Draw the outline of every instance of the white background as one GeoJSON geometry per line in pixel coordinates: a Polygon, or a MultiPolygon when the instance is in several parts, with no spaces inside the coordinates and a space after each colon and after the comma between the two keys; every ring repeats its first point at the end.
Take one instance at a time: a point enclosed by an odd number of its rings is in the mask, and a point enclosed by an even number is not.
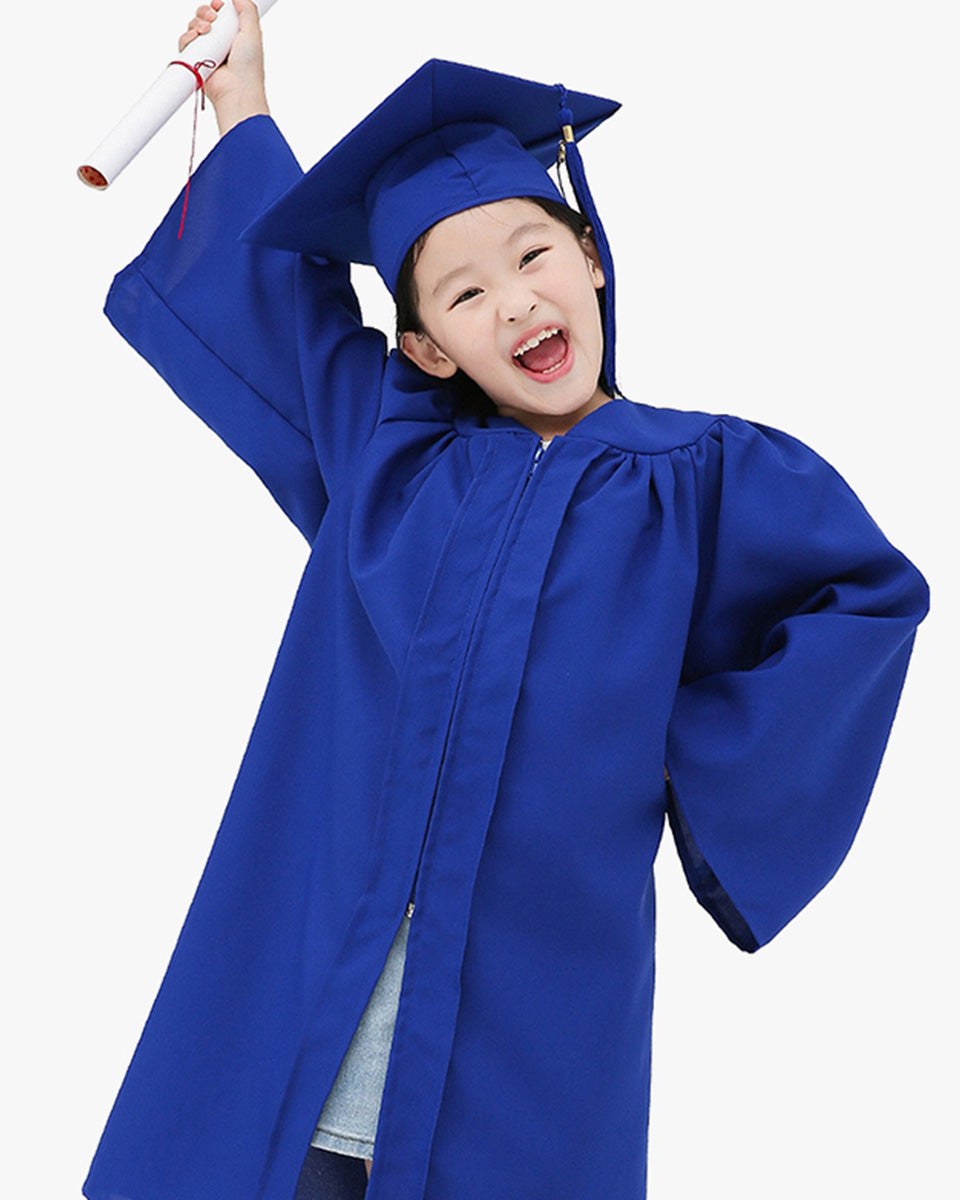
{"type": "MultiPolygon", "coordinates": [[[[632,400],[733,413],[789,430],[839,468],[893,543],[915,561],[931,583],[934,610],[921,629],[887,756],[857,843],[834,882],[768,947],[751,957],[729,945],[687,891],[668,835],[657,867],[660,924],[650,1155],[650,1200],[846,1200],[949,1196],[955,1186],[956,1086],[957,590],[958,218],[958,8],[952,3],[831,0],[632,3],[510,2],[329,4],[284,0],[264,19],[268,91],[273,113],[305,168],[428,56],[450,58],[622,99],[623,110],[584,143],[585,160],[619,268],[619,382],[632,400]]],[[[18,6],[7,20],[4,421],[4,837],[4,1193],[20,1200],[75,1199],[164,970],[229,794],[307,554],[307,545],[260,484],[113,331],[100,311],[112,276],[139,251],[186,179],[192,111],[186,105],[105,194],[83,188],[73,171],[164,66],[193,10],[172,0],[126,6],[98,0],[59,9],[18,6]]],[[[358,280],[369,321],[390,323],[390,299],[370,271],[358,280]]],[[[201,115],[198,161],[217,138],[211,106],[201,115]]]]}

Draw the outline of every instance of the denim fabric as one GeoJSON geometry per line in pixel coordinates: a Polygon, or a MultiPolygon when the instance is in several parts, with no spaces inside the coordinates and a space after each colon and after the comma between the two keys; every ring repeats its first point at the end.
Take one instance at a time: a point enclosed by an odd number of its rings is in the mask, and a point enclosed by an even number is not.
{"type": "Polygon", "coordinates": [[[312,1141],[312,1146],[355,1157],[372,1158],[376,1129],[399,1002],[410,919],[404,916],[388,955],[384,968],[360,1021],[320,1115],[312,1141]]]}
{"type": "Polygon", "coordinates": [[[345,1158],[339,1154],[310,1146],[298,1182],[294,1200],[363,1200],[367,1187],[366,1168],[359,1160],[345,1158]]]}

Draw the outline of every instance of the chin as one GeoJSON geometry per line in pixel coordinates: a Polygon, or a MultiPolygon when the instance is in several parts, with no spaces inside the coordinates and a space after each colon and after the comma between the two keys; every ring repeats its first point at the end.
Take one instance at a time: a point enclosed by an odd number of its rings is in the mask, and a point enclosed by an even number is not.
{"type": "Polygon", "coordinates": [[[542,394],[528,394],[500,402],[506,407],[510,407],[547,416],[566,416],[577,412],[590,404],[597,392],[598,384],[577,387],[571,380],[569,386],[562,386],[566,381],[559,381],[555,384],[542,384],[542,394]]]}

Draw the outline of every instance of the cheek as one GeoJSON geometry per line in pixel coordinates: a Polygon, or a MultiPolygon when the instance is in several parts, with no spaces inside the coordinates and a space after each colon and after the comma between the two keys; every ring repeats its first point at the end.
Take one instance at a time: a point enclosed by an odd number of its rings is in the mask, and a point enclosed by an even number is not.
{"type": "Polygon", "coordinates": [[[571,311],[576,313],[579,325],[583,332],[583,336],[592,340],[598,337],[602,337],[602,328],[600,308],[598,301],[598,292],[589,282],[586,287],[580,288],[570,295],[569,300],[571,311]]]}
{"type": "Polygon", "coordinates": [[[463,364],[490,362],[494,346],[482,313],[478,311],[460,313],[456,322],[450,322],[448,336],[448,349],[453,357],[463,364]]]}

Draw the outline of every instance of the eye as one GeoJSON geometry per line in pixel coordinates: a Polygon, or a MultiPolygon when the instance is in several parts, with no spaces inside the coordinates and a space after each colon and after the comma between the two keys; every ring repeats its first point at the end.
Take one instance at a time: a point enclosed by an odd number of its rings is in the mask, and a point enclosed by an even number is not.
{"type": "Polygon", "coordinates": [[[525,266],[547,250],[547,247],[542,247],[528,251],[522,258],[520,262],[521,268],[525,266]]]}
{"type": "Polygon", "coordinates": [[[476,295],[480,294],[480,288],[472,288],[466,290],[458,295],[451,304],[451,308],[471,299],[476,295]]]}

